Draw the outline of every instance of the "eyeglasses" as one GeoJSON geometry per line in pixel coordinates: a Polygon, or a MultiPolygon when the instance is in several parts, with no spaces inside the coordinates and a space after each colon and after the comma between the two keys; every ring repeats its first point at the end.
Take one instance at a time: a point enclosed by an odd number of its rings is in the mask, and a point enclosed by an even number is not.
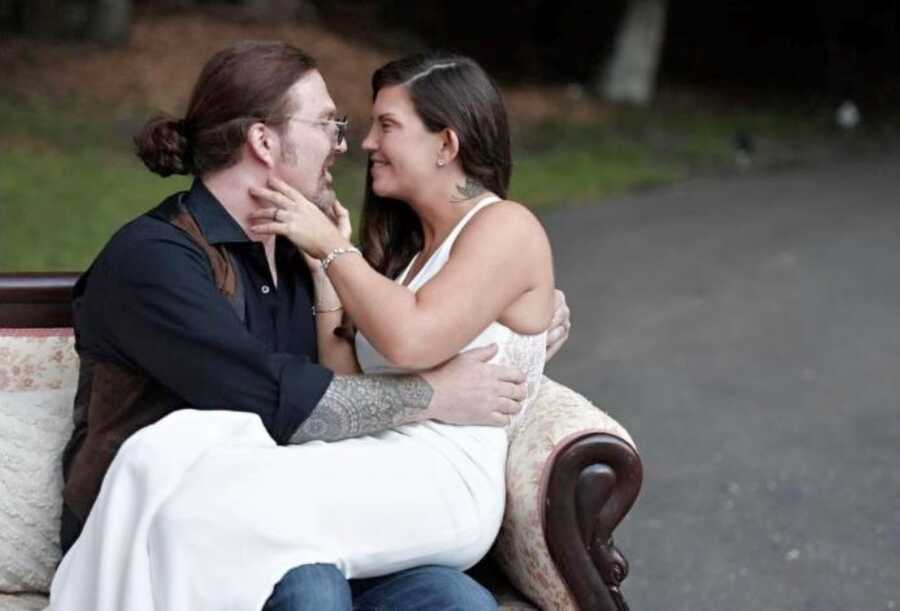
{"type": "Polygon", "coordinates": [[[314,120],[295,117],[288,117],[288,121],[296,121],[313,125],[328,127],[336,146],[341,146],[345,140],[347,130],[349,126],[349,119],[346,115],[336,119],[322,120],[314,120]]]}

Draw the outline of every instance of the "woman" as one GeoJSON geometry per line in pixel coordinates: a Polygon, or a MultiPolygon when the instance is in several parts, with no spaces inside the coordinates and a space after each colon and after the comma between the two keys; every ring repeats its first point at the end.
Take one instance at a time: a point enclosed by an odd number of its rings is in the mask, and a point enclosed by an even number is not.
{"type": "MultiPolygon", "coordinates": [[[[505,199],[511,167],[506,116],[498,90],[475,61],[458,56],[416,56],[387,64],[373,75],[373,124],[363,146],[371,154],[362,229],[365,259],[353,251],[345,232],[289,186],[276,181],[252,195],[272,205],[257,215],[257,233],[286,235],[306,253],[316,276],[321,361],[341,372],[387,372],[431,367],[467,348],[494,343],[500,347],[496,359],[527,372],[529,400],[536,394],[545,358],[545,334],[553,313],[553,275],[549,241],[537,220],[523,206],[505,199]],[[358,331],[352,344],[336,334],[344,313],[358,331]]],[[[154,514],[147,546],[154,604],[169,611],[212,609],[260,609],[285,571],[302,564],[335,564],[349,578],[371,577],[431,563],[468,569],[486,554],[497,534],[504,512],[507,429],[500,427],[462,427],[427,421],[376,434],[330,443],[318,441],[290,447],[261,446],[250,436],[210,452],[195,463],[154,514]]],[[[174,413],[155,427],[167,425],[191,416],[174,413]]],[[[246,415],[226,414],[238,429],[246,415]]],[[[329,423],[311,421],[309,427],[327,427],[329,423]]]]}
{"type": "Polygon", "coordinates": [[[505,111],[497,89],[474,61],[463,57],[415,56],[387,64],[373,75],[373,124],[362,146],[370,155],[362,233],[365,261],[342,255],[362,254],[352,248],[346,210],[336,204],[335,223],[284,181],[271,180],[271,189],[251,189],[252,195],[269,205],[253,214],[256,233],[285,235],[307,254],[312,273],[318,278],[317,302],[324,305],[319,319],[320,357],[339,373],[359,373],[353,345],[333,340],[344,309],[360,331],[355,347],[366,359],[366,370],[426,369],[450,358],[496,321],[524,336],[546,331],[553,308],[553,274],[549,242],[537,219],[522,205],[503,200],[509,183],[511,160],[505,111]],[[368,361],[373,348],[381,358],[368,361]]]}

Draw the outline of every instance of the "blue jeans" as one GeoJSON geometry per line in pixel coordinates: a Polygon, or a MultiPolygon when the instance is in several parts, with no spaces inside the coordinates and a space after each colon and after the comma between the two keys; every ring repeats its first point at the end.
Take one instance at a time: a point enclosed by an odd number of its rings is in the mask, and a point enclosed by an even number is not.
{"type": "Polygon", "coordinates": [[[353,580],[348,581],[335,566],[324,564],[312,564],[297,567],[289,571],[275,587],[262,611],[497,611],[497,603],[491,594],[473,579],[461,571],[444,567],[432,566],[419,567],[377,578],[353,580]]]}

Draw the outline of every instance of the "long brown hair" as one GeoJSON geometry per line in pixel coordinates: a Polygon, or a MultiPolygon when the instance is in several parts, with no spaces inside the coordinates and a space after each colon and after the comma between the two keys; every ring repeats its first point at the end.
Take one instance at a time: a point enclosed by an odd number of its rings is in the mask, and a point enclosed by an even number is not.
{"type": "Polygon", "coordinates": [[[302,51],[284,42],[243,41],[234,44],[213,55],[204,67],[194,87],[184,120],[162,115],[152,118],[135,139],[136,153],[150,170],[163,176],[174,174],[193,174],[199,176],[212,171],[226,168],[237,162],[249,128],[254,122],[265,121],[277,127],[283,124],[289,112],[287,90],[307,72],[315,68],[315,61],[302,51]]]}
{"type": "MultiPolygon", "coordinates": [[[[511,171],[510,139],[506,112],[499,89],[481,67],[472,59],[464,56],[439,53],[413,55],[390,62],[374,72],[372,79],[373,101],[382,88],[397,85],[406,85],[415,110],[429,131],[437,132],[449,127],[459,138],[459,157],[465,174],[502,198],[506,197],[511,171]]],[[[371,162],[367,171],[365,196],[360,227],[361,244],[365,257],[376,270],[389,277],[396,277],[411,259],[423,246],[423,229],[416,213],[405,202],[377,196],[372,190],[371,162]]]]}

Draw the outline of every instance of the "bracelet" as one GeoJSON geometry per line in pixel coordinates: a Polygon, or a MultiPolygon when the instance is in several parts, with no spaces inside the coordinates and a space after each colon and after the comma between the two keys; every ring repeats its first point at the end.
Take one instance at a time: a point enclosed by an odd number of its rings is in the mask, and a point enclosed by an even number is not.
{"type": "Polygon", "coordinates": [[[337,248],[331,251],[325,258],[321,259],[322,270],[326,272],[331,263],[339,256],[345,254],[354,253],[361,256],[362,254],[360,250],[352,246],[347,248],[337,248]]]}
{"type": "Polygon", "coordinates": [[[343,306],[340,304],[334,307],[326,309],[321,309],[315,305],[313,308],[313,313],[318,314],[336,312],[342,310],[343,306]]]}

